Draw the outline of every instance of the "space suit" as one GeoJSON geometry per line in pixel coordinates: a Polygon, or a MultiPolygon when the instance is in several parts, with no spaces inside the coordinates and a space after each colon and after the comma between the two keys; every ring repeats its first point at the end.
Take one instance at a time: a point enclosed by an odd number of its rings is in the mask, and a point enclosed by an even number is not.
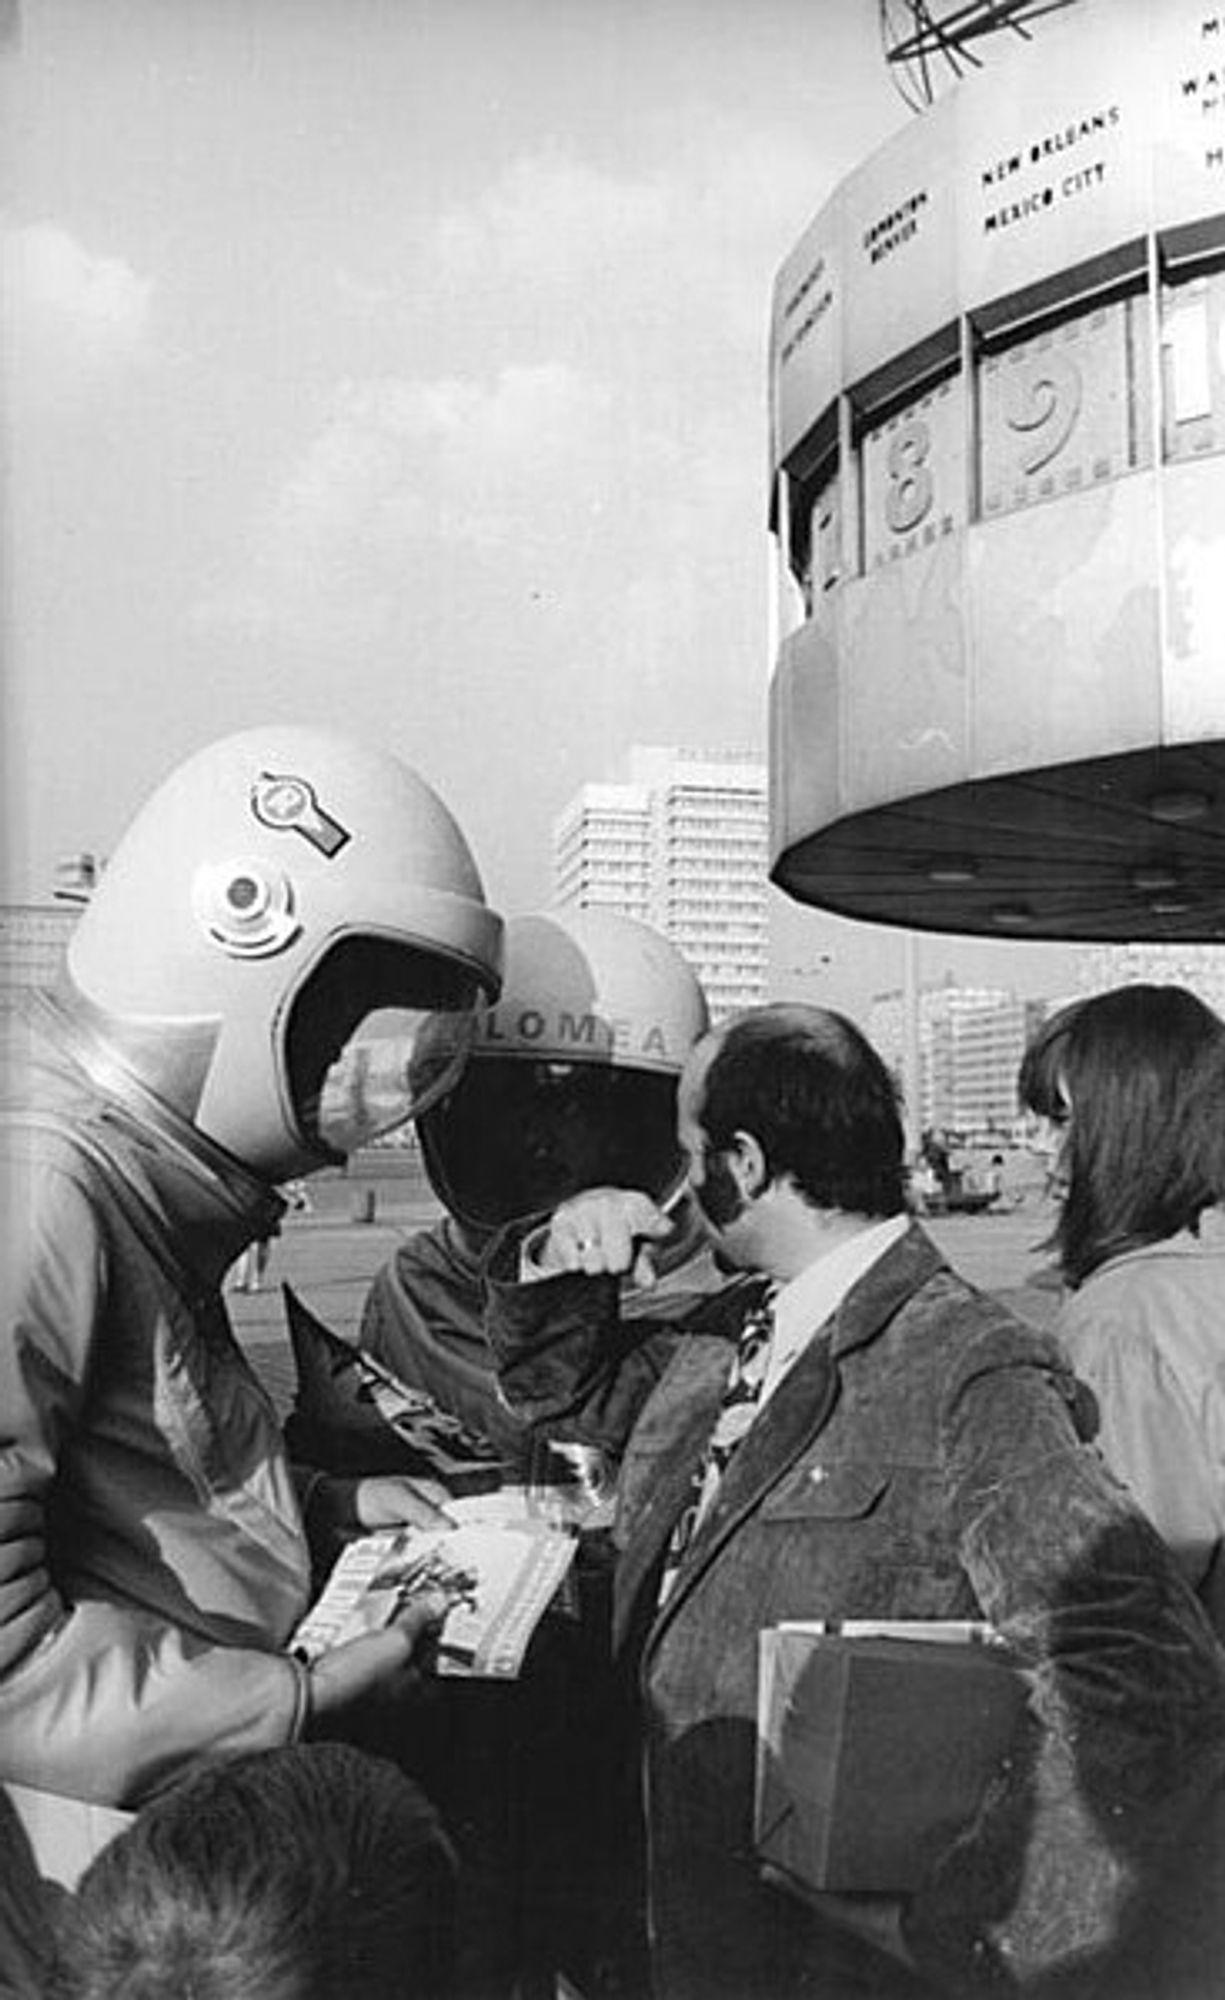
{"type": "Polygon", "coordinates": [[[224,1272],[246,1245],[273,1228],[283,1205],[275,1184],[341,1160],[353,1147],[415,1114],[459,1073],[482,1001],[498,992],[502,933],[461,832],[430,786],[397,759],[323,730],[292,726],[245,731],[196,754],[156,791],[121,841],[70,943],[62,979],[8,1023],[0,1128],[5,1167],[0,1395],[0,1779],[109,1804],[137,1805],[199,1754],[266,1747],[291,1739],[310,1724],[311,1676],[285,1649],[311,1591],[304,1516],[272,1406],[235,1342],[220,1293],[224,1272]]]}

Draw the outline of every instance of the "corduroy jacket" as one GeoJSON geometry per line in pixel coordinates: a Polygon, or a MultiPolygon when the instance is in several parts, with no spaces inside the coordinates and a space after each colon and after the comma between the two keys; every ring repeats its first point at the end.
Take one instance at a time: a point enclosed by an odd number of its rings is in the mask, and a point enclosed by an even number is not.
{"type": "Polygon", "coordinates": [[[658,2000],[785,2000],[789,1997],[1016,1991],[1104,1992],[1160,1871],[1225,1769],[1225,1669],[1199,1608],[1154,1533],[1084,1440],[1086,1399],[1052,1341],[958,1278],[917,1224],[864,1275],[778,1387],[735,1454],[662,1609],[657,1607],[662,1559],[714,1420],[744,1299],[738,1282],[693,1317],[683,1338],[661,1332],[634,1346],[619,1323],[615,1282],[572,1275],[517,1285],[507,1245],[492,1260],[488,1325],[507,1398],[528,1416],[624,1453],[617,1523],[616,1637],[636,1670],[641,1705],[653,1976],[658,2000]],[[752,1842],[759,1632],[781,1619],[989,1619],[1025,1662],[1030,1712],[1005,1774],[905,1910],[903,1935],[921,1980],[762,1882],[752,1842]],[[672,1357],[653,1390],[663,1339],[672,1357]]]}

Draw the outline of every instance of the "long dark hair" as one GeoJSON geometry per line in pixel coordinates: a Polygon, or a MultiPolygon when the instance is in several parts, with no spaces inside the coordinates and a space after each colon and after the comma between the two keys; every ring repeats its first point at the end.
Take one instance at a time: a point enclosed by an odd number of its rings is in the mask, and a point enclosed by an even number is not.
{"type": "Polygon", "coordinates": [[[1072,1004],[1047,1022],[1022,1059],[1018,1088],[1022,1105],[1059,1123],[1070,1113],[1070,1133],[1065,1155],[1067,1189],[1052,1240],[1068,1283],[1075,1288],[1108,1259],[1186,1230],[1197,1231],[1200,1214],[1225,1193],[1225,1023],[1193,994],[1178,986],[1134,984],[1072,1004]]]}

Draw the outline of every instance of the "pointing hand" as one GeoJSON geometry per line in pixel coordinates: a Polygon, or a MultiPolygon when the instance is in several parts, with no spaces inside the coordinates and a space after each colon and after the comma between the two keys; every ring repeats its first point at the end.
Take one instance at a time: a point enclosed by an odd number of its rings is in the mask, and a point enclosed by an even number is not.
{"type": "Polygon", "coordinates": [[[595,1275],[631,1276],[640,1285],[650,1284],[655,1277],[651,1247],[667,1239],[675,1226],[667,1213],[642,1190],[603,1188],[586,1191],[561,1205],[554,1213],[537,1262],[542,1273],[569,1271],[595,1275]]]}

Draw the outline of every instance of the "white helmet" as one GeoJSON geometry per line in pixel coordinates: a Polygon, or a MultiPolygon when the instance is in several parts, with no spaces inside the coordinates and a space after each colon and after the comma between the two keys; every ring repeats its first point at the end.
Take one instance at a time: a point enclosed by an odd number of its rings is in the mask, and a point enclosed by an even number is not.
{"type": "Polygon", "coordinates": [[[320,728],[285,726],[253,729],[217,742],[188,760],[153,794],[120,842],[70,942],[61,998],[141,1082],[239,1160],[272,1182],[310,1171],[410,1116],[453,1081],[468,1051],[482,995],[497,996],[502,922],[488,907],[472,855],[450,812],[416,772],[393,756],[320,728]],[[407,1061],[428,1021],[431,1062],[407,1061]]]}
{"type": "Polygon", "coordinates": [[[638,1186],[662,1200],[681,1181],[684,1165],[675,1130],[676,1083],[690,1049],[708,1027],[708,1008],[696,975],[670,941],[645,923],[606,909],[590,909],[518,917],[507,922],[505,980],[501,1000],[480,1020],[469,1066],[448,1095],[435,1101],[417,1128],[432,1184],[453,1215],[487,1228],[550,1208],[586,1185],[638,1186]]]}

